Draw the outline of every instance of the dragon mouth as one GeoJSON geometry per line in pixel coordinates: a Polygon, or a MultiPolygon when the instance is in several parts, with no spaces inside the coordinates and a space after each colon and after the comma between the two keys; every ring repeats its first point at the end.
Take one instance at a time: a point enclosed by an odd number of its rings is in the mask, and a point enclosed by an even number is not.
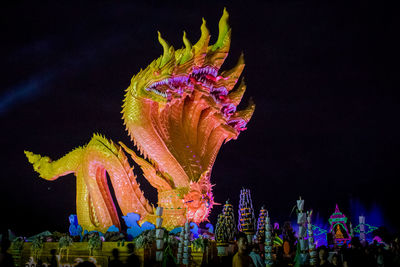
{"type": "Polygon", "coordinates": [[[228,125],[234,128],[238,131],[243,131],[247,129],[246,127],[247,123],[244,119],[236,119],[238,118],[229,120],[228,125]]]}
{"type": "Polygon", "coordinates": [[[211,91],[217,79],[218,75],[218,70],[212,67],[206,66],[207,67],[198,68],[194,68],[191,73],[189,79],[193,84],[199,84],[205,87],[211,91]]]}
{"type": "Polygon", "coordinates": [[[215,68],[206,66],[208,67],[194,68],[189,75],[184,75],[176,76],[168,78],[155,82],[148,86],[145,90],[148,91],[153,92],[169,100],[173,98],[175,95],[182,96],[184,92],[192,92],[195,85],[200,85],[208,90],[208,92],[213,94],[213,96],[218,96],[220,93],[226,95],[228,93],[226,89],[222,87],[218,88],[214,88],[215,82],[219,80],[221,76],[217,76],[219,72],[215,68]]]}
{"type": "MultiPolygon", "coordinates": [[[[195,85],[199,85],[212,97],[215,102],[222,105],[222,112],[228,119],[236,110],[236,106],[230,103],[225,103],[228,93],[227,87],[215,87],[216,82],[223,78],[222,76],[218,76],[218,70],[213,67],[207,66],[200,68],[193,68],[192,72],[188,75],[175,76],[155,82],[148,86],[145,90],[156,94],[170,101],[175,98],[181,98],[185,92],[190,93],[194,90],[195,85]]],[[[199,86],[195,87],[200,90],[199,86]]]]}

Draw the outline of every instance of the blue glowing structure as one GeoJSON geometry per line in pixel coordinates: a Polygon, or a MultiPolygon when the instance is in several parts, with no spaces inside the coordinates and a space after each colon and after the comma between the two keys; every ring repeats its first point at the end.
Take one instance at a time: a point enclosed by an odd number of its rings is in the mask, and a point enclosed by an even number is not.
{"type": "Polygon", "coordinates": [[[82,231],[83,231],[82,227],[78,223],[77,215],[73,214],[69,216],[70,227],[69,228],[69,232],[71,236],[78,236],[82,237],[82,231]]]}
{"type": "Polygon", "coordinates": [[[316,225],[312,225],[313,235],[314,233],[314,239],[316,247],[325,246],[327,246],[327,235],[328,231],[316,225]]]}
{"type": "Polygon", "coordinates": [[[214,233],[214,227],[211,223],[207,223],[206,226],[207,231],[210,233],[214,233]]]}
{"type": "Polygon", "coordinates": [[[148,222],[144,222],[141,227],[137,222],[140,220],[140,215],[135,213],[128,213],[127,216],[123,216],[125,223],[129,228],[127,230],[128,237],[128,241],[130,241],[141,234],[143,231],[155,229],[155,225],[152,224],[148,222]]]}
{"type": "Polygon", "coordinates": [[[199,236],[199,229],[197,224],[193,222],[191,222],[190,225],[190,231],[193,235],[193,238],[197,239],[199,236]]]}
{"type": "Polygon", "coordinates": [[[119,232],[119,228],[114,225],[110,226],[107,230],[107,232],[119,232]]]}

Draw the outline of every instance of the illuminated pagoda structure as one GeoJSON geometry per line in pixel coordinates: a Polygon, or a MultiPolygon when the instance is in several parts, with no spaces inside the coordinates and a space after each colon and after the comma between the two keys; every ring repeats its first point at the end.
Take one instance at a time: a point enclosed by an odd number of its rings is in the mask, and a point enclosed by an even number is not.
{"type": "Polygon", "coordinates": [[[350,233],[347,226],[347,222],[348,218],[341,212],[340,211],[337,204],[336,205],[335,212],[330,216],[329,220],[330,226],[329,233],[331,233],[333,237],[333,242],[337,245],[342,245],[346,243],[351,240],[351,238],[350,233]]]}
{"type": "Polygon", "coordinates": [[[222,213],[218,215],[218,217],[215,232],[215,240],[217,241],[218,245],[227,245],[228,241],[228,230],[227,232],[224,216],[222,213]]]}
{"type": "Polygon", "coordinates": [[[218,256],[227,256],[228,254],[228,240],[229,238],[228,231],[225,218],[224,217],[223,213],[222,213],[218,215],[218,218],[215,231],[215,240],[217,243],[218,256]]]}
{"type": "Polygon", "coordinates": [[[218,215],[218,219],[216,227],[215,235],[215,239],[217,242],[218,256],[226,256],[228,252],[227,249],[229,242],[233,242],[235,237],[236,231],[236,227],[234,215],[233,210],[233,206],[227,201],[223,208],[222,213],[218,215]]]}
{"type": "Polygon", "coordinates": [[[254,211],[251,198],[251,194],[249,189],[242,189],[240,193],[239,210],[238,209],[239,216],[238,227],[239,231],[243,232],[244,233],[248,236],[249,241],[251,241],[253,236],[255,232],[255,220],[254,211]]]}
{"type": "Polygon", "coordinates": [[[233,242],[235,238],[236,232],[237,232],[235,220],[234,213],[233,205],[228,202],[227,200],[223,208],[223,212],[224,222],[227,233],[227,237],[229,242],[233,242]]]}
{"type": "Polygon", "coordinates": [[[257,224],[257,231],[256,236],[258,243],[263,243],[263,242],[265,238],[265,222],[267,214],[267,210],[266,210],[263,205],[262,208],[260,210],[258,219],[257,224]]]}

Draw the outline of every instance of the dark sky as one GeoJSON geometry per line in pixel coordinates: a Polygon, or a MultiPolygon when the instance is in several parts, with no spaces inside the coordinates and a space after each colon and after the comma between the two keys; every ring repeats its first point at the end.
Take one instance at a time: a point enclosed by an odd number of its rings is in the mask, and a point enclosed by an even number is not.
{"type": "MultiPolygon", "coordinates": [[[[238,2],[206,1],[164,3],[151,0],[147,5],[116,1],[76,2],[67,1],[16,2],[1,8],[2,41],[1,46],[0,140],[2,145],[0,182],[2,211],[0,223],[2,228],[11,228],[18,234],[27,235],[46,230],[67,231],[69,214],[75,213],[75,179],[72,174],[52,182],[39,179],[22,152],[28,150],[57,159],[76,147],[87,143],[96,131],[115,141],[130,142],[122,124],[120,111],[125,87],[129,85],[131,77],[163,52],[157,40],[157,29],[176,49],[182,46],[182,31],[186,31],[193,44],[200,36],[201,17],[205,17],[214,43],[218,32],[217,24],[225,5],[230,13],[230,24],[233,30],[230,56],[224,67],[231,68],[243,50],[246,61],[245,77],[248,87],[244,104],[252,96],[257,106],[253,118],[239,138],[223,146],[217,158],[212,175],[216,202],[223,203],[228,197],[237,208],[240,188],[251,188],[256,211],[265,203],[272,217],[281,221],[289,219],[289,213],[299,195],[306,199],[306,208],[313,209],[326,221],[338,202],[343,212],[353,217],[360,215],[351,206],[352,201],[360,202],[366,211],[378,206],[386,224],[396,228],[400,223],[391,204],[398,203],[399,177],[399,138],[397,100],[387,90],[390,86],[390,72],[385,55],[393,47],[385,38],[392,31],[390,18],[385,15],[383,8],[371,2],[348,3],[352,1],[242,1],[238,2]]],[[[142,181],[150,200],[156,201],[155,193],[142,181]]],[[[211,216],[212,222],[221,208],[216,206],[211,216]]]]}

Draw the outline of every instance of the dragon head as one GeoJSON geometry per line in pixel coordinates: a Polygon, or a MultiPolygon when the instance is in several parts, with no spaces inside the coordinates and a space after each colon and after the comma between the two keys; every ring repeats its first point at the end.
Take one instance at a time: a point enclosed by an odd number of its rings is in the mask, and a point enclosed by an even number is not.
{"type": "Polygon", "coordinates": [[[184,197],[184,201],[187,212],[186,213],[186,217],[190,220],[188,221],[193,221],[197,223],[206,220],[212,207],[214,204],[214,200],[212,192],[212,186],[210,182],[209,172],[205,172],[202,176],[198,182],[191,182],[189,191],[184,197]]]}
{"type": "Polygon", "coordinates": [[[152,62],[143,70],[132,77],[130,85],[126,90],[122,113],[125,125],[133,141],[145,158],[149,158],[152,166],[147,169],[155,168],[152,173],[157,173],[159,178],[157,182],[152,183],[159,190],[185,188],[184,202],[187,210],[187,215],[196,222],[205,220],[213,204],[213,199],[211,191],[210,175],[202,175],[210,172],[221,145],[225,142],[237,138],[240,132],[244,130],[254,111],[255,105],[251,102],[248,107],[241,111],[237,111],[237,107],[241,101],[246,88],[243,80],[236,86],[245,65],[242,53],[235,67],[230,70],[219,71],[229,52],[231,39],[231,29],[228,24],[228,13],[225,8],[219,23],[219,34],[215,44],[209,45],[210,35],[204,18],[201,27],[201,37],[193,46],[184,32],[183,37],[184,48],[176,50],[166,42],[158,31],[158,40],[163,48],[163,54],[152,62]]]}
{"type": "MultiPolygon", "coordinates": [[[[195,90],[202,92],[205,95],[211,96],[215,102],[215,107],[222,106],[222,112],[228,117],[236,111],[235,101],[239,97],[238,92],[233,94],[229,94],[236,83],[244,67],[243,55],[242,54],[236,67],[229,71],[223,72],[221,76],[218,75],[220,68],[228,54],[230,46],[231,34],[231,29],[228,24],[228,13],[225,8],[219,23],[219,33],[217,42],[213,45],[209,46],[210,35],[204,19],[201,28],[201,36],[199,40],[196,44],[192,45],[186,36],[186,32],[183,33],[183,42],[186,47],[176,50],[163,39],[160,32],[158,32],[158,40],[163,48],[163,55],[153,61],[143,70],[132,77],[130,86],[128,87],[125,102],[129,102],[130,97],[153,101],[158,103],[162,106],[167,103],[171,103],[175,99],[182,99],[185,93],[190,94],[195,90]]],[[[241,95],[243,95],[245,87],[241,86],[241,95]]]]}

